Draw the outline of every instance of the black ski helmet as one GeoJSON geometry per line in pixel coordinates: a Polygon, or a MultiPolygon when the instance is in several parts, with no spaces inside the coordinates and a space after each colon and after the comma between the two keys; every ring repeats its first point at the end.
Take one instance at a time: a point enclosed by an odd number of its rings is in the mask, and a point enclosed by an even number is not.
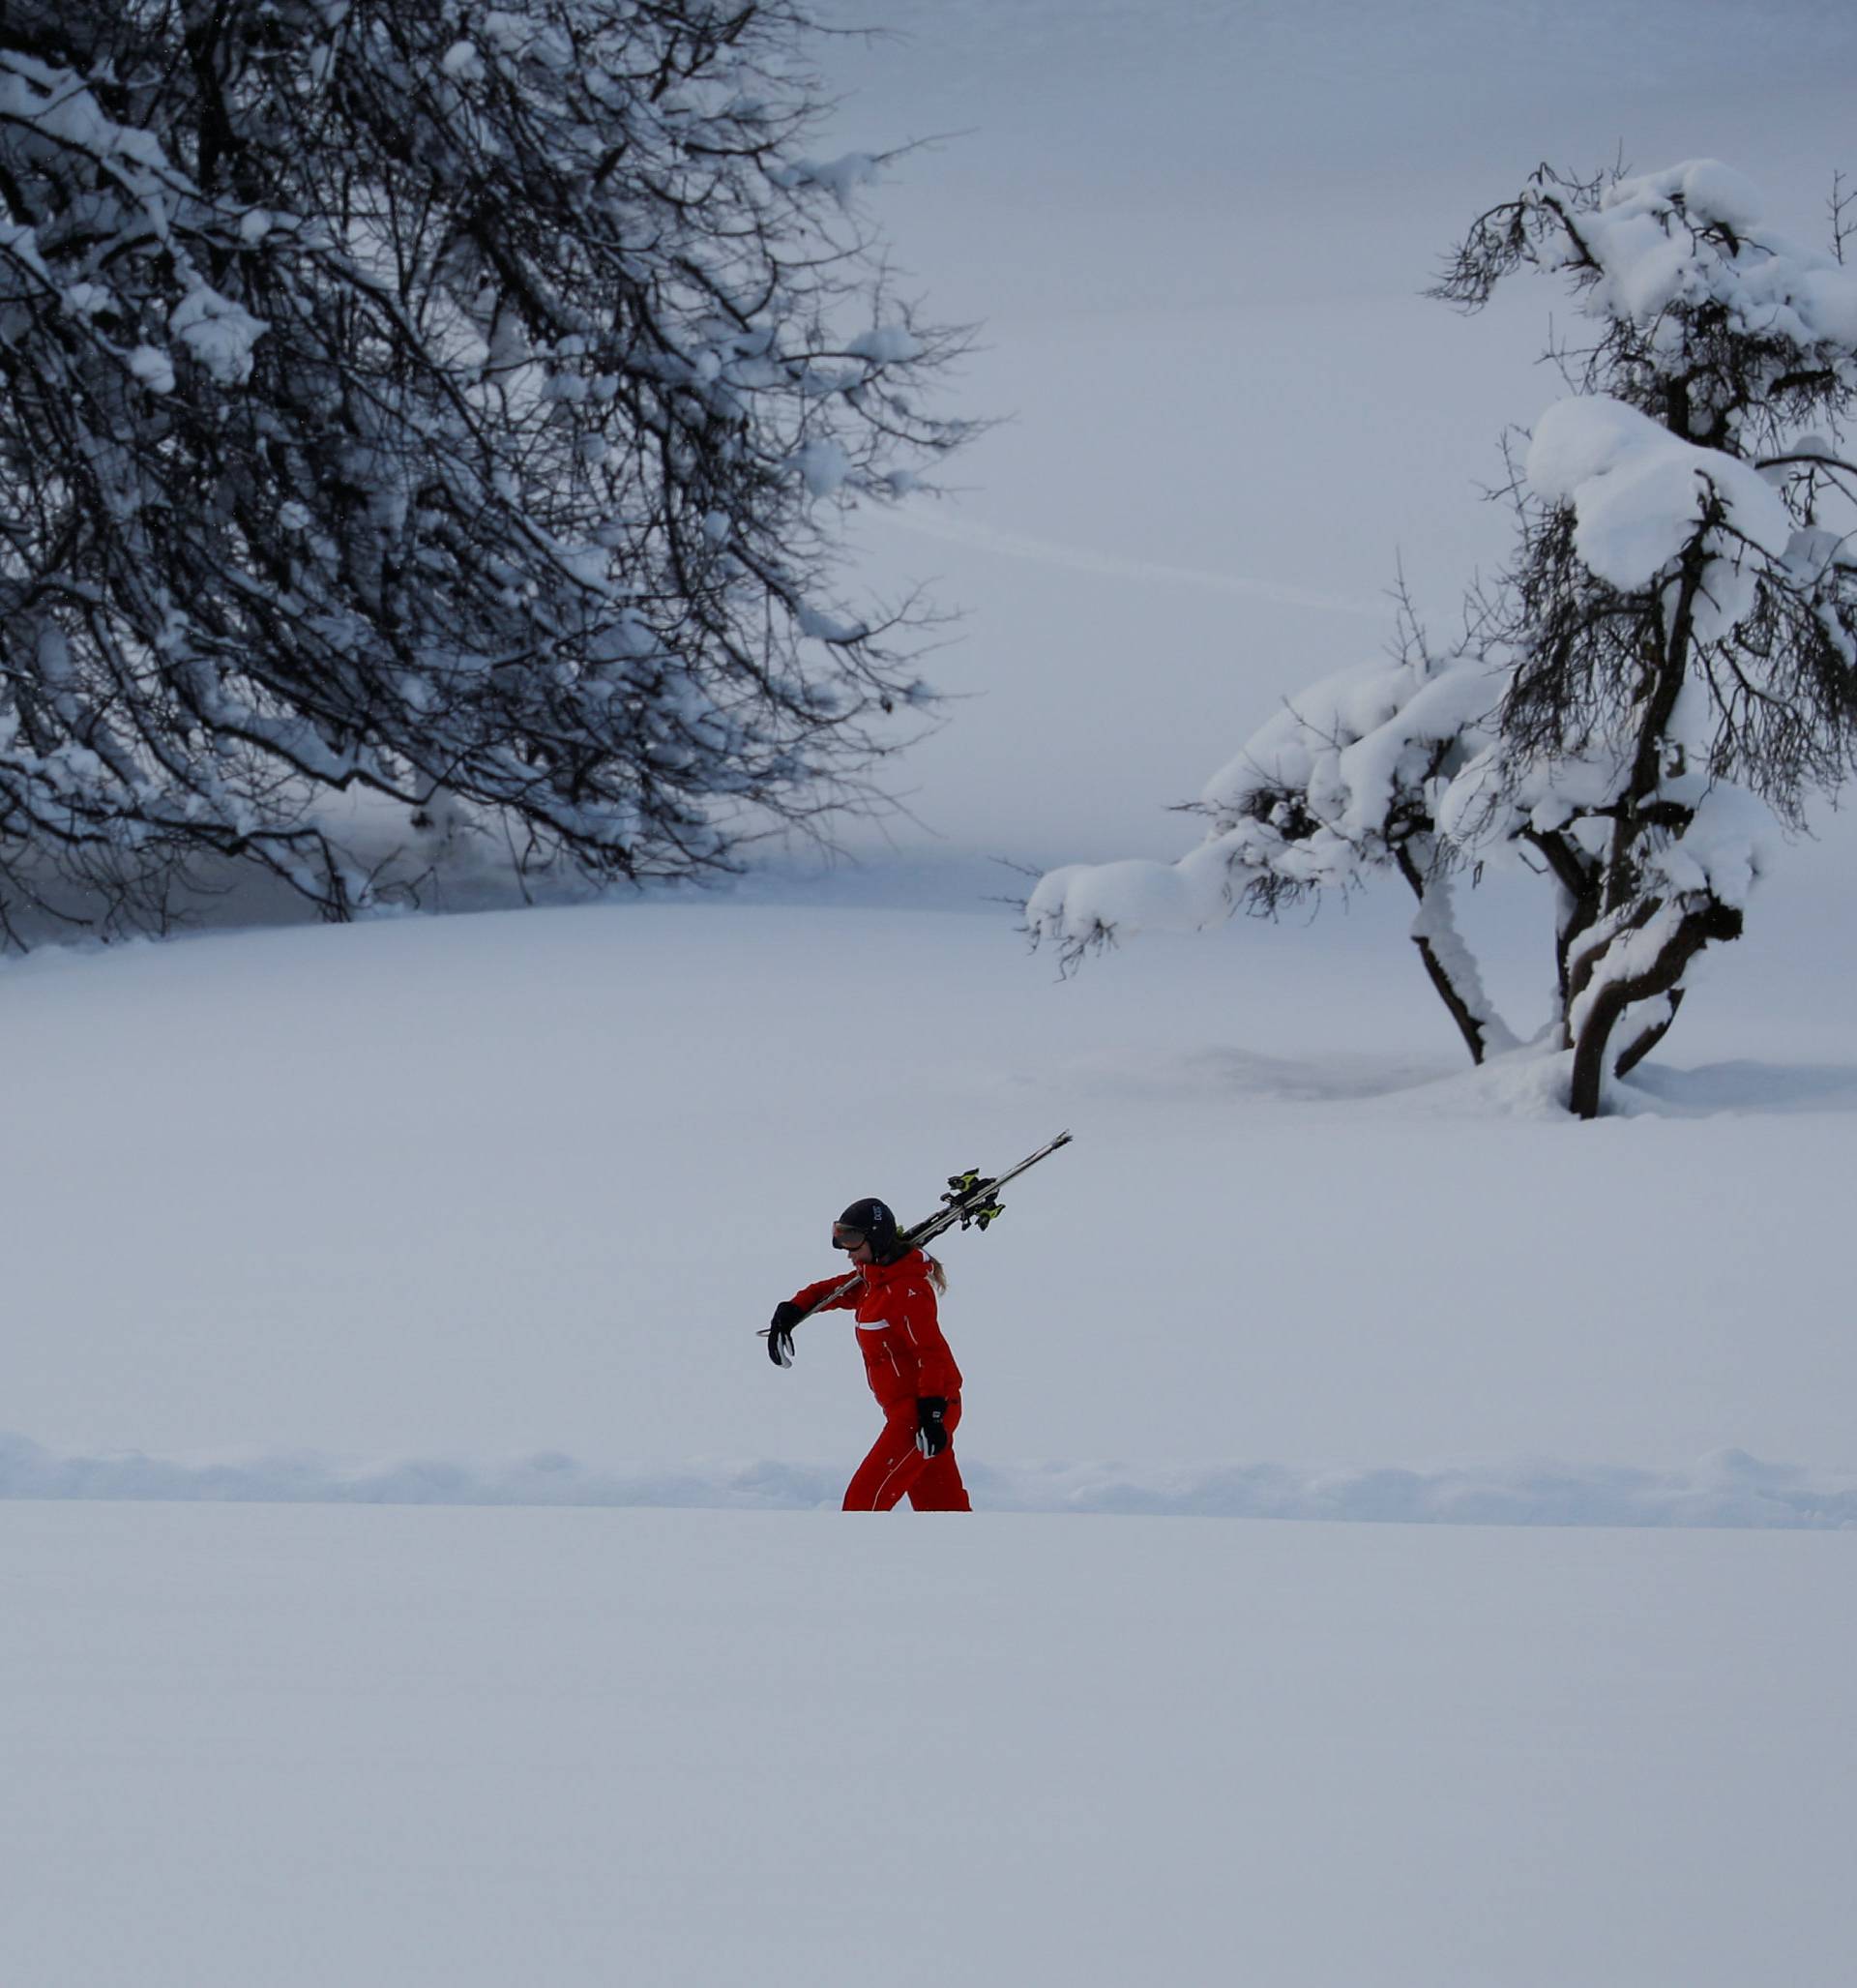
{"type": "Polygon", "coordinates": [[[850,1203],[834,1224],[834,1247],[856,1247],[856,1242],[844,1240],[847,1231],[870,1242],[876,1261],[885,1262],[899,1252],[899,1234],[896,1216],[886,1203],[876,1198],[866,1198],[850,1203]]]}

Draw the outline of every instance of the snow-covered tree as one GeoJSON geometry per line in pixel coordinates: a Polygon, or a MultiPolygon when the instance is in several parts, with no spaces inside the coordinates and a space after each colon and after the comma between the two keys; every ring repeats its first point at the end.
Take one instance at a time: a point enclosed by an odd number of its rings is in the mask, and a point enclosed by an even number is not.
{"type": "MultiPolygon", "coordinates": [[[[1399,660],[1298,696],[1207,789],[1208,839],[1180,864],[1069,868],[1043,878],[1027,905],[1032,931],[1072,952],[1148,923],[1203,924],[1242,904],[1271,909],[1285,892],[1356,886],[1374,868],[1399,868],[1422,901],[1413,935],[1475,1057],[1507,1041],[1440,902],[1453,869],[1527,861],[1558,885],[1556,1041],[1569,1056],[1569,1104],[1584,1117],[1599,1113],[1606,1073],[1629,1071],[1665,1033],[1702,948],[1738,936],[1776,825],[1798,828],[1812,796],[1835,790],[1857,759],[1857,472],[1842,439],[1857,404],[1857,272],[1760,225],[1758,197],[1737,173],[1704,161],[1647,175],[1571,182],[1544,167],[1518,197],[1478,220],[1435,293],[1475,311],[1504,276],[1525,265],[1564,276],[1593,328],[1589,343],[1554,352],[1574,395],[1546,410],[1514,471],[1518,552],[1497,584],[1474,595],[1464,641],[1436,661],[1409,630],[1399,660]]],[[[1835,239],[1843,245],[1843,202],[1834,195],[1835,239]]]]}
{"type": "Polygon", "coordinates": [[[871,796],[872,762],[899,743],[928,697],[909,660],[918,606],[860,608],[841,598],[837,528],[845,507],[908,490],[965,430],[923,409],[920,394],[959,342],[895,293],[860,209],[876,159],[811,157],[822,102],[806,59],[812,27],[795,0],[17,0],[0,15],[0,875],[25,895],[61,876],[103,924],[157,921],[179,866],[206,851],[257,861],[335,916],[370,890],[318,805],[335,788],[376,793],[419,818],[496,827],[521,860],[633,880],[727,868],[755,830],[817,824],[871,796]]]}

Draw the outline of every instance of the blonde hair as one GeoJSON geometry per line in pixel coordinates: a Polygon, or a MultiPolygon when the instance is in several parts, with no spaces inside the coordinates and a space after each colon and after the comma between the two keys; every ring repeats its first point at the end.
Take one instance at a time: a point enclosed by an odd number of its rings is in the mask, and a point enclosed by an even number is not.
{"type": "Polygon", "coordinates": [[[927,1275],[931,1286],[939,1294],[945,1294],[948,1287],[948,1282],[945,1270],[938,1259],[924,1251],[924,1257],[927,1275]]]}

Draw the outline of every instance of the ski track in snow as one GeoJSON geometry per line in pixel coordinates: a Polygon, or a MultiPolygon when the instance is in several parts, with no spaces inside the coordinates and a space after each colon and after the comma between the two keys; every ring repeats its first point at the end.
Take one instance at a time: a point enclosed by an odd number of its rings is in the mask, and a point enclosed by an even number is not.
{"type": "Polygon", "coordinates": [[[1276,603],[1385,622],[1389,611],[1387,599],[1369,600],[1288,585],[1249,576],[1108,554],[1025,534],[1010,532],[968,519],[928,515],[919,509],[910,512],[877,511],[869,515],[874,520],[910,533],[968,547],[983,552],[1121,579],[1194,586],[1276,603]]]}
{"type": "MultiPolygon", "coordinates": [[[[1857,1475],[1811,1471],[1728,1448],[1682,1469],[1565,1464],[1548,1459],[1426,1469],[1293,1469],[1273,1464],[1140,1467],[1113,1463],[993,1465],[962,1461],[978,1509],[995,1512],[1207,1517],[1420,1524],[1807,1529],[1857,1529],[1857,1475]]],[[[133,1452],[86,1456],[56,1453],[18,1435],[0,1432],[0,1499],[250,1502],[802,1510],[838,1507],[846,1469],[836,1466],[700,1460],[682,1466],[599,1468],[559,1453],[542,1453],[495,1464],[429,1457],[346,1466],[310,1454],[219,1460],[163,1459],[133,1452]]]]}

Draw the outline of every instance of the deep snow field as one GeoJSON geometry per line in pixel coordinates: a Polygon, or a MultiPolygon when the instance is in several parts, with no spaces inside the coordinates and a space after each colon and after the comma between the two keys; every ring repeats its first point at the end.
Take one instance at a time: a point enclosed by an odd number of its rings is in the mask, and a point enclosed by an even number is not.
{"type": "Polygon", "coordinates": [[[10,1085],[8,1331],[0,1339],[0,1728],[4,1977],[40,1988],[693,1983],[1256,1981],[1283,1987],[1843,1983],[1853,1942],[1857,1480],[1844,1241],[1857,1069],[1842,970],[1803,976],[1813,922],[1774,903],[1769,943],[1705,982],[1631,1113],[1580,1128],[1543,1102],[1533,1065],[1470,1075],[1390,914],[1135,946],[1060,985],[1001,911],[670,904],[485,915],[36,956],[0,975],[19,1057],[10,1085]],[[848,1328],[814,1321],[782,1374],[753,1335],[777,1297],[827,1268],[830,1216],[873,1188],[926,1213],[946,1171],[1005,1163],[1067,1124],[1076,1142],[1010,1189],[1000,1224],[945,1244],[975,1518],[856,1525],[828,1508],[873,1427],[848,1328]]]}
{"type": "MultiPolygon", "coordinates": [[[[832,1268],[830,1218],[868,1192],[927,1215],[950,1172],[1001,1169],[1065,1127],[1076,1141],[1011,1188],[995,1228],[948,1239],[946,1320],[970,1383],[962,1443],[996,1509],[1045,1505],[1353,1515],[1834,1525],[1857,1517],[1857,1349],[1844,1304],[1843,1216],[1857,1140],[1857,1034],[1814,898],[1776,887],[1754,937],[1721,959],[1616,1118],[1579,1127],[1542,1095],[1547,1067],[1528,1057],[1472,1073],[1385,896],[1308,926],[1256,924],[1128,947],[1063,981],[998,905],[945,910],[734,903],[624,905],[199,937],[92,954],[44,951],[0,970],[18,1063],[0,1177],[10,1214],[8,1331],[0,1341],[1,1478],[13,1491],[834,1503],[864,1439],[869,1401],[840,1320],[808,1324],[792,1373],[772,1369],[755,1335],[776,1300],[832,1268]]],[[[1501,953],[1526,1017],[1525,953],[1501,953]]]]}
{"type": "Polygon", "coordinates": [[[978,1516],[966,1525],[853,1526],[833,1515],[56,1503],[0,1510],[0,1737],[8,1769],[0,1869],[7,1980],[42,1988],[328,1988],[328,1983],[494,1988],[516,1982],[852,1988],[863,1982],[1318,1984],[1842,1988],[1850,1955],[1849,1539],[1817,1535],[978,1516]]]}
{"type": "MultiPolygon", "coordinates": [[[[897,769],[911,815],[848,836],[865,867],[764,876],[722,897],[207,936],[0,964],[9,1060],[0,1405],[0,1980],[10,1988],[737,1988],[1241,1982],[1270,1988],[1849,1988],[1857,1807],[1857,1367],[1847,1247],[1857,1120],[1850,824],[1792,852],[1611,1119],[1582,1128],[1553,1110],[1539,1058],[1470,1073],[1387,894],[1300,924],[1140,941],[1064,981],[1013,932],[1020,865],[1182,854],[1193,824],[1169,814],[1297,686],[1380,651],[1396,572],[1441,626],[1470,572],[1502,556],[1494,443],[1562,391],[1535,362],[1559,295],[1525,287],[1467,321],[1416,295],[1463,226],[1545,158],[1580,169],[1721,156],[1812,241],[1846,144],[1857,17],[1820,0],[1370,6],[1351,0],[904,0],[873,12],[914,39],[835,48],[843,148],[939,138],[894,166],[878,211],[939,314],[985,321],[960,409],[1010,416],[962,464],[959,500],[854,522],[873,581],[928,579],[969,619],[932,668],[951,721],[897,769]],[[873,1421],[846,1325],[811,1322],[786,1374],[754,1337],[775,1300],[830,1268],[830,1217],[871,1191],[923,1214],[956,1168],[999,1169],[1066,1126],[1076,1142],[1012,1188],[1000,1226],[946,1244],[973,1519],[853,1526],[833,1509],[873,1421]]],[[[1547,905],[1481,891],[1466,921],[1523,1032],[1546,1015],[1547,905]]]]}

